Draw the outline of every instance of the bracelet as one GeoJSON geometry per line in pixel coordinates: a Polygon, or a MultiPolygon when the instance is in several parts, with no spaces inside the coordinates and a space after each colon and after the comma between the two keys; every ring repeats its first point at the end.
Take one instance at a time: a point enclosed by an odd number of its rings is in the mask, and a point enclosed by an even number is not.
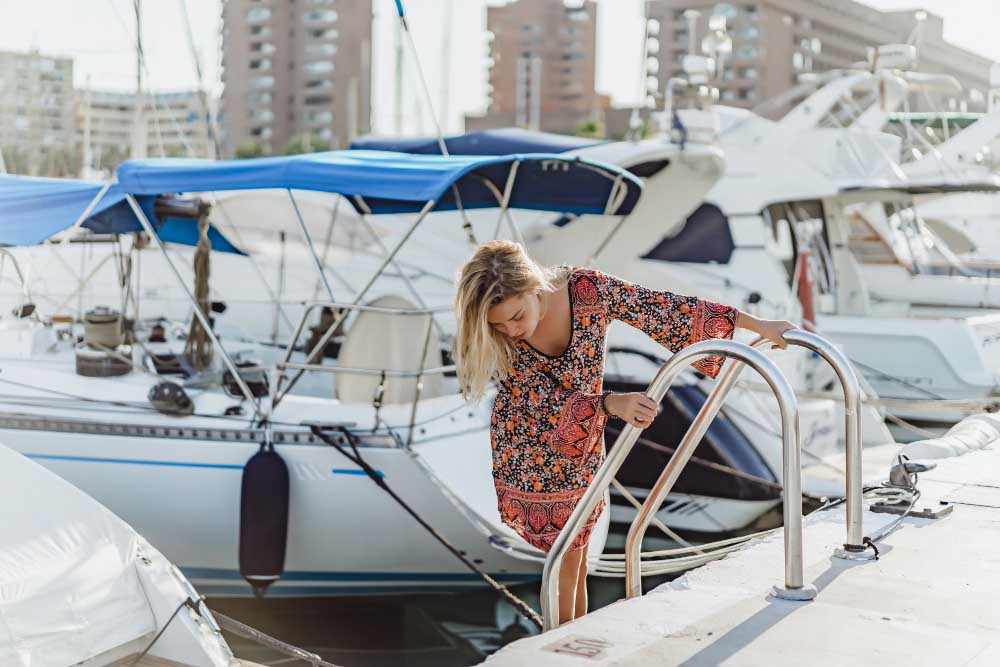
{"type": "Polygon", "coordinates": [[[607,397],[613,393],[612,391],[603,391],[601,395],[600,406],[606,417],[616,419],[618,419],[618,416],[611,413],[607,406],[606,401],[607,397]]]}

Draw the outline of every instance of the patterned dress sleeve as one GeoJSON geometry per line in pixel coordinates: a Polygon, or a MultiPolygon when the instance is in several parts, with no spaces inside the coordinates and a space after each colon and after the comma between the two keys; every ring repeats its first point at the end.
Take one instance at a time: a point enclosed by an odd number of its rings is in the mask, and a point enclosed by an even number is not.
{"type": "MultiPolygon", "coordinates": [[[[687,346],[705,339],[732,339],[739,311],[732,307],[693,297],[653,290],[595,270],[592,275],[601,297],[605,300],[609,319],[616,319],[642,331],[659,344],[675,353],[687,346]]],[[[720,372],[725,357],[708,357],[692,365],[695,369],[713,378],[720,372]]]]}

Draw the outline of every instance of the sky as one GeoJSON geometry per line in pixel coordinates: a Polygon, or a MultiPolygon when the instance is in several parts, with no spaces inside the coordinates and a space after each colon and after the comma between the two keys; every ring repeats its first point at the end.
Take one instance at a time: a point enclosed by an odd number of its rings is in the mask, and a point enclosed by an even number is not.
{"type": "MultiPolygon", "coordinates": [[[[0,50],[30,50],[74,57],[76,84],[111,90],[134,90],[136,65],[134,45],[135,25],[132,0],[0,0],[0,50]]],[[[463,114],[484,110],[487,97],[485,7],[489,4],[503,4],[504,0],[404,0],[413,37],[435,108],[447,132],[461,131],[463,114]]],[[[203,68],[206,85],[216,93],[221,91],[219,59],[221,8],[220,0],[143,0],[143,34],[148,90],[177,90],[195,88],[198,81],[183,17],[185,7],[190,20],[194,44],[203,68]]],[[[611,95],[614,104],[629,105],[638,97],[640,71],[641,7],[644,0],[598,0],[597,90],[611,95]]],[[[1000,0],[868,0],[867,4],[880,9],[925,9],[944,17],[945,39],[1000,62],[1000,40],[996,39],[996,26],[1000,25],[1000,0]]],[[[373,0],[373,120],[376,133],[395,133],[392,83],[396,18],[394,0],[373,0]]],[[[404,117],[403,134],[433,133],[432,118],[417,84],[412,51],[405,49],[404,117]]]]}

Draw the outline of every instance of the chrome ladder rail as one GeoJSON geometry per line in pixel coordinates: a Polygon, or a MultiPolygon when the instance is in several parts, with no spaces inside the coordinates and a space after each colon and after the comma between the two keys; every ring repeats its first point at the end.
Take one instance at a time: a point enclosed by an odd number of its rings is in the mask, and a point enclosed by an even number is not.
{"type": "MultiPolygon", "coordinates": [[[[859,381],[848,359],[829,341],[813,333],[801,330],[789,330],[783,336],[788,344],[804,347],[820,355],[835,371],[840,381],[844,395],[845,406],[846,498],[846,541],[842,547],[835,550],[834,557],[859,560],[871,557],[863,544],[861,447],[862,419],[862,399],[859,381]]],[[[645,502],[631,525],[626,541],[626,588],[628,597],[641,596],[641,544],[651,521],[668,495],[738,379],[744,365],[741,361],[735,360],[727,366],[659,478],[648,494],[645,502]]],[[[758,339],[750,346],[756,349],[773,344],[768,339],[758,339]]],[[[787,592],[776,588],[775,594],[783,598],[787,592]]],[[[783,466],[785,479],[790,475],[787,466],[783,466]]]]}
{"type": "MultiPolygon", "coordinates": [[[[801,519],[802,512],[799,419],[797,400],[791,386],[773,361],[759,350],[737,341],[712,339],[693,344],[674,354],[661,368],[647,389],[646,396],[659,403],[675,379],[689,364],[709,356],[727,356],[748,365],[761,375],[775,394],[781,413],[786,497],[784,508],[785,532],[785,588],[776,590],[787,591],[787,596],[796,599],[810,599],[815,596],[815,587],[803,585],[801,519]]],[[[639,429],[628,423],[619,435],[613,448],[571,514],[546,558],[542,578],[541,603],[545,631],[559,626],[559,597],[558,582],[563,560],[573,542],[594,510],[641,433],[639,429]]],[[[677,449],[670,463],[677,459],[680,463],[681,448],[677,449]]]]}

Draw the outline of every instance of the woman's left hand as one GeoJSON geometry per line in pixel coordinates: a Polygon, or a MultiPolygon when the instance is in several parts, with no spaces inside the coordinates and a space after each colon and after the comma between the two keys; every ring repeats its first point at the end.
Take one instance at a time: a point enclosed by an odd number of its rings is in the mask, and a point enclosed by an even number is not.
{"type": "Polygon", "coordinates": [[[771,349],[787,349],[787,343],[783,337],[784,332],[789,330],[799,328],[794,324],[785,320],[760,320],[760,328],[756,331],[764,338],[769,340],[774,344],[771,349]]]}
{"type": "Polygon", "coordinates": [[[797,325],[785,320],[766,320],[757,318],[741,312],[737,324],[737,326],[751,330],[773,343],[772,349],[787,349],[787,343],[783,337],[784,332],[789,330],[798,328],[797,325]]]}

